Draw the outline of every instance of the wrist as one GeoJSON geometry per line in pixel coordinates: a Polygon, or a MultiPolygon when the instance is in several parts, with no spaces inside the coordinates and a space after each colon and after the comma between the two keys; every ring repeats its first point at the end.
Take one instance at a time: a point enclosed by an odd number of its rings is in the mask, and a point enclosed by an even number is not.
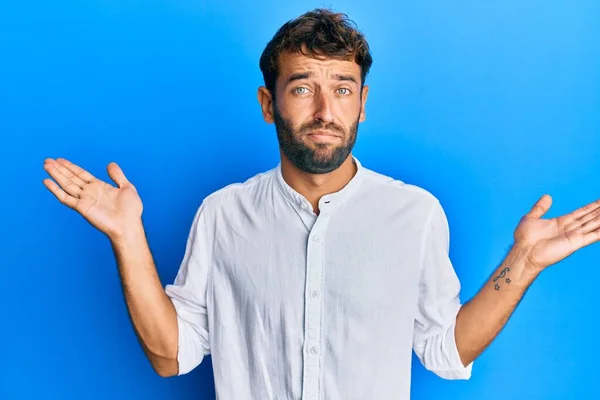
{"type": "Polygon", "coordinates": [[[145,239],[145,232],[142,220],[140,219],[132,219],[134,220],[127,221],[122,224],[122,229],[119,231],[108,235],[109,239],[115,248],[122,248],[128,246],[129,244],[133,244],[137,243],[141,239],[145,239]]]}
{"type": "Polygon", "coordinates": [[[528,287],[538,276],[540,274],[541,270],[532,263],[529,257],[529,249],[520,245],[516,242],[507,255],[503,263],[503,267],[507,267],[510,268],[512,282],[517,286],[524,288],[528,287]]]}

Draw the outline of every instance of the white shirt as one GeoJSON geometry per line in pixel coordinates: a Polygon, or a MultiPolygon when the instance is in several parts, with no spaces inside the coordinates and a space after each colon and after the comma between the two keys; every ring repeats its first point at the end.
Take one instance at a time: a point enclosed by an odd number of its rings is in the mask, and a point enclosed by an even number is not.
{"type": "Polygon", "coordinates": [[[449,239],[447,219],[437,199],[426,190],[377,173],[362,166],[356,157],[351,156],[359,169],[344,189],[320,198],[318,217],[312,210],[311,203],[286,183],[281,174],[281,165],[256,175],[242,183],[231,184],[207,196],[202,202],[194,218],[183,260],[174,283],[164,287],[176,308],[179,331],[179,374],[186,374],[201,363],[205,355],[211,354],[217,400],[227,400],[340,400],[367,399],[388,400],[409,399],[412,350],[427,369],[446,379],[469,379],[472,363],[465,368],[460,361],[454,335],[456,316],[461,306],[459,299],[460,285],[448,255],[449,239]]]}

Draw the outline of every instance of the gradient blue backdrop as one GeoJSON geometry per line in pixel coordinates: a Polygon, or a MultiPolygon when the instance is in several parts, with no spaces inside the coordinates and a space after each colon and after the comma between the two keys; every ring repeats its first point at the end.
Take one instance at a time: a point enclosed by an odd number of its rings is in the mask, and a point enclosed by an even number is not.
{"type": "MultiPolygon", "coordinates": [[[[77,214],[63,206],[42,186],[44,157],[67,157],[107,180],[106,164],[116,160],[141,192],[148,238],[164,284],[173,280],[181,260],[191,220],[202,198],[216,189],[273,167],[279,161],[274,126],[265,124],[255,95],[263,81],[257,63],[263,47],[283,22],[322,4],[349,14],[369,40],[374,58],[366,120],[360,127],[355,153],[365,166],[428,189],[440,199],[448,215],[451,232],[451,256],[463,286],[462,301],[472,297],[506,253],[518,220],[544,192],[555,197],[549,217],[566,213],[600,197],[600,3],[593,1],[486,1],[440,2],[337,1],[332,3],[267,1],[77,1],[4,3],[0,12],[0,138],[2,234],[2,307],[0,399],[214,399],[210,356],[188,376],[164,379],[155,375],[139,346],[129,322],[109,242],[77,214]]],[[[414,357],[413,399],[599,399],[598,295],[600,247],[597,243],[547,270],[534,284],[500,336],[475,363],[470,382],[444,381],[424,370],[414,357]]]]}

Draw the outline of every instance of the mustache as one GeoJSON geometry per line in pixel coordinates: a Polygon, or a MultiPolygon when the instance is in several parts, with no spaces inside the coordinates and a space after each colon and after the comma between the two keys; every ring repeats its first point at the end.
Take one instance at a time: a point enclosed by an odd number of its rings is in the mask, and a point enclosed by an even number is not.
{"type": "Polygon", "coordinates": [[[318,122],[313,123],[309,123],[303,126],[299,129],[299,133],[304,133],[309,132],[315,130],[325,130],[338,133],[345,136],[345,131],[334,123],[328,123],[326,124],[318,122]]]}

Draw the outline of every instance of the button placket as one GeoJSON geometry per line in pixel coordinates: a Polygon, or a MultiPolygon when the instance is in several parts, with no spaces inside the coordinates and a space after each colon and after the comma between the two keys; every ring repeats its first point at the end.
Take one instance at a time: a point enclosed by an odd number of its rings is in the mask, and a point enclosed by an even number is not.
{"type": "Polygon", "coordinates": [[[321,371],[320,359],[321,353],[320,346],[321,332],[322,308],[321,291],[324,263],[324,235],[327,229],[329,219],[326,213],[322,213],[317,219],[311,231],[307,246],[307,262],[305,296],[306,294],[305,307],[305,341],[304,348],[305,350],[302,398],[311,399],[319,399],[320,395],[319,391],[321,371]]]}

